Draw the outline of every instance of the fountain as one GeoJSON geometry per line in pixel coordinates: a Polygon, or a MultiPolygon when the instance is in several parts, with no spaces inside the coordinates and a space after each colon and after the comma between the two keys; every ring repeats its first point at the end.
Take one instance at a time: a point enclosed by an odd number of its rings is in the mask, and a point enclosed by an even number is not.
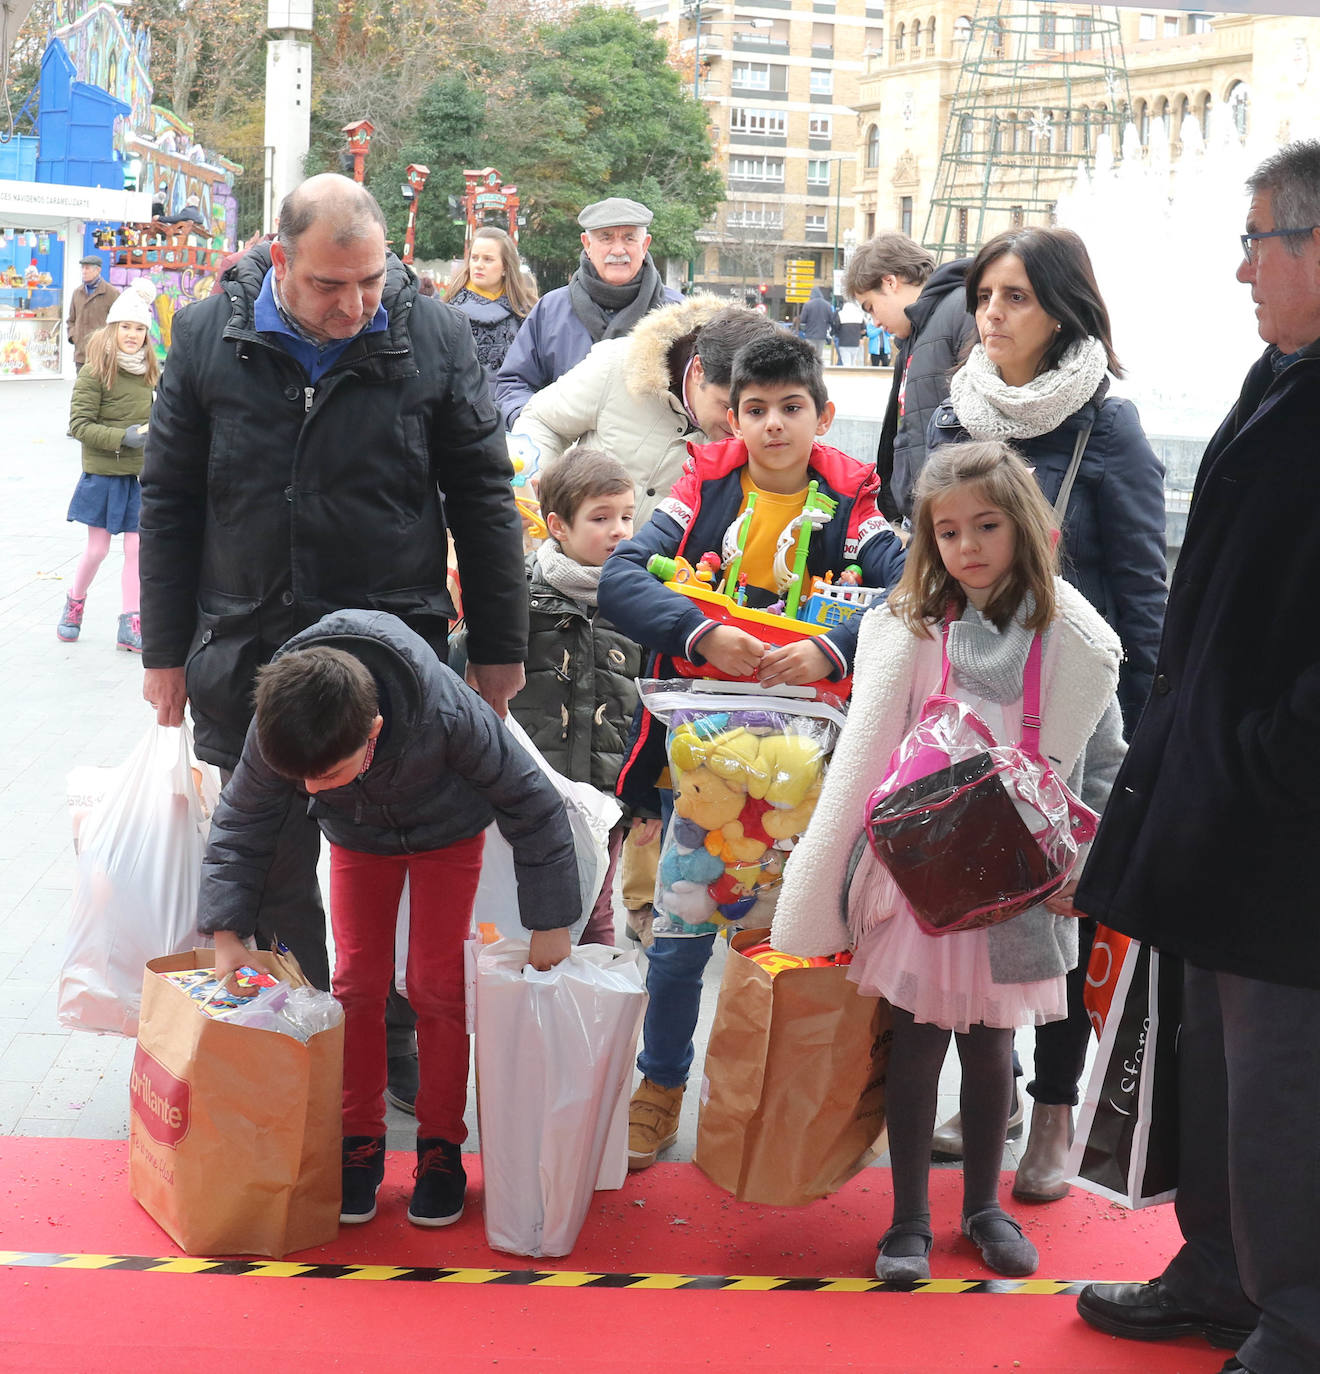
{"type": "Polygon", "coordinates": [[[1093,172],[1082,172],[1058,205],[1058,222],[1077,231],[1087,244],[1111,318],[1115,349],[1127,374],[1114,390],[1136,402],[1151,442],[1165,463],[1170,545],[1179,546],[1188,501],[1204,446],[1232,405],[1248,366],[1265,346],[1257,332],[1249,288],[1235,280],[1248,202],[1244,178],[1273,148],[1242,143],[1226,106],[1211,110],[1209,138],[1203,139],[1196,118],[1186,118],[1180,131],[1181,156],[1173,160],[1162,120],[1153,120],[1146,150],[1131,124],[1123,132],[1122,157],[1116,160],[1107,134],[1099,140],[1093,172]]]}

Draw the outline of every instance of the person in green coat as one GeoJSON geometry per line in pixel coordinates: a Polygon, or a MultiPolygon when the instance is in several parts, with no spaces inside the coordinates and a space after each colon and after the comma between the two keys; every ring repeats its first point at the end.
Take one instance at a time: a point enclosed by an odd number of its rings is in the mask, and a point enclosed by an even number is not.
{"type": "Polygon", "coordinates": [[[145,291],[152,283],[142,278],[113,302],[105,325],[88,340],[87,361],[79,371],[72,393],[69,434],[82,444],[82,470],[66,518],[88,526],[88,542],[76,568],[57,629],[60,641],[76,642],[81,630],[87,592],[117,533],[123,533],[124,557],[121,580],[122,612],[119,618],[116,648],[141,653],[138,560],[139,477],[159,365],[148,339],[153,310],[145,291]]]}

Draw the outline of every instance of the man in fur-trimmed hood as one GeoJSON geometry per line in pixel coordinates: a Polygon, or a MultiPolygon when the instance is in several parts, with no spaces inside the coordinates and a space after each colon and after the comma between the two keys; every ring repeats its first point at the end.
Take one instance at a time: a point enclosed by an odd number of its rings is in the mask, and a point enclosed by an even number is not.
{"type": "Polygon", "coordinates": [[[640,528],[679,476],[690,440],[697,444],[728,439],[728,391],[734,355],[752,338],[775,329],[760,313],[741,307],[731,307],[712,295],[698,294],[680,303],[652,312],[625,338],[603,340],[594,346],[584,360],[528,401],[513,427],[513,433],[527,436],[538,446],[542,465],[578,442],[606,450],[624,464],[636,484],[635,527],[640,528]]]}

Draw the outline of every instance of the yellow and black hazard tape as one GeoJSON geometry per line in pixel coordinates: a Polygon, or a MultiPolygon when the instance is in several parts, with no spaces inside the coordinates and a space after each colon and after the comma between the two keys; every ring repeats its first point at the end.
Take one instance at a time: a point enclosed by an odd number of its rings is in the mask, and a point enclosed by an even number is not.
{"type": "Polygon", "coordinates": [[[731,1292],[787,1292],[1046,1295],[1067,1296],[1079,1294],[1086,1281],[932,1279],[908,1284],[853,1277],[782,1277],[762,1275],[711,1276],[664,1273],[606,1273],[587,1271],[501,1269],[339,1264],[309,1264],[286,1261],[0,1251],[0,1267],[89,1271],[219,1275],[236,1277],[322,1279],[522,1287],[628,1290],[697,1290],[731,1292]]]}

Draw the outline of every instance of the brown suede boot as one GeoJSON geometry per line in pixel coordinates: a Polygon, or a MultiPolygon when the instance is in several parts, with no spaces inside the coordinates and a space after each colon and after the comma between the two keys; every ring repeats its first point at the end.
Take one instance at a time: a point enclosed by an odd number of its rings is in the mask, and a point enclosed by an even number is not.
{"type": "Polygon", "coordinates": [[[1070,1192],[1071,1184],[1066,1162],[1073,1139],[1072,1108],[1067,1105],[1053,1105],[1036,1103],[1033,1108],[1028,1143],[1016,1173],[1013,1196],[1021,1200],[1047,1202],[1060,1200],[1070,1192]]]}
{"type": "Polygon", "coordinates": [[[629,1110],[628,1165],[630,1170],[644,1169],[654,1164],[659,1153],[673,1144],[677,1138],[679,1118],[685,1089],[683,1085],[668,1089],[644,1077],[632,1097],[629,1110]]]}

